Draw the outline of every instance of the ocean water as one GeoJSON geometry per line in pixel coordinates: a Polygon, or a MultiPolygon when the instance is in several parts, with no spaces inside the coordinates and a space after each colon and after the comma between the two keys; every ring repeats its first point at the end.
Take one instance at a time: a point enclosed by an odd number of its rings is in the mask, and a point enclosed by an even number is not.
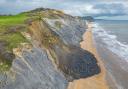
{"type": "Polygon", "coordinates": [[[100,42],[100,44],[105,45],[103,46],[108,48],[106,49],[108,49],[112,52],[116,54],[124,60],[128,62],[128,21],[114,21],[110,20],[112,21],[108,20],[96,20],[96,21],[93,25],[93,31],[95,38],[99,40],[100,42]]]}

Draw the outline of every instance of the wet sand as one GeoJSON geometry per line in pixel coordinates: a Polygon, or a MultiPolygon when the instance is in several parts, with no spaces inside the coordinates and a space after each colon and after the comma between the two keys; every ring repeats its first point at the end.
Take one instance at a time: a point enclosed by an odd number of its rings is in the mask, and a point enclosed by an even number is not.
{"type": "Polygon", "coordinates": [[[89,51],[90,52],[95,55],[96,58],[101,69],[101,73],[98,74],[91,77],[86,78],[73,81],[74,82],[70,82],[68,89],[109,89],[107,83],[106,78],[105,80],[106,75],[106,71],[104,65],[99,56],[97,52],[96,47],[94,44],[92,32],[92,30],[91,32],[92,28],[91,24],[88,24],[88,28],[84,35],[83,36],[83,41],[79,44],[81,44],[81,48],[82,48],[89,51]]]}

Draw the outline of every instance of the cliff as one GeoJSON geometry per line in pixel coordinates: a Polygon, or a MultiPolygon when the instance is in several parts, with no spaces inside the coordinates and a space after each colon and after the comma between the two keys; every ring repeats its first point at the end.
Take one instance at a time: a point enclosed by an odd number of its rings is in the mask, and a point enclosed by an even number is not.
{"type": "Polygon", "coordinates": [[[93,17],[91,16],[86,16],[81,18],[84,18],[82,19],[89,21],[90,22],[94,22],[95,21],[93,17]]]}
{"type": "Polygon", "coordinates": [[[100,68],[98,67],[96,59],[93,54],[85,50],[81,49],[79,44],[82,40],[82,36],[85,31],[86,27],[84,26],[86,25],[85,20],[65,14],[61,11],[50,9],[38,8],[38,9],[27,12],[25,12],[15,16],[3,16],[0,18],[4,18],[9,20],[3,21],[5,20],[1,19],[0,20],[3,24],[0,24],[1,27],[0,32],[0,37],[3,39],[0,39],[0,49],[0,55],[1,65],[2,67],[0,68],[1,72],[1,85],[0,85],[2,89],[66,89],[69,81],[72,81],[77,79],[84,78],[100,73],[100,68]],[[13,21],[13,23],[9,22],[13,21]]]}

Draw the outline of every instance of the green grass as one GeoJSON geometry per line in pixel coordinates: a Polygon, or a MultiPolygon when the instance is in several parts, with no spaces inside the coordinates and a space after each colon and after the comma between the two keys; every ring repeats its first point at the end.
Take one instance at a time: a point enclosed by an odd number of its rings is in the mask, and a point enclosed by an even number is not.
{"type": "Polygon", "coordinates": [[[0,40],[5,40],[8,44],[9,45],[5,48],[10,51],[14,48],[19,47],[17,46],[21,44],[19,43],[25,43],[29,41],[19,32],[16,33],[10,34],[9,34],[2,36],[1,36],[0,40]]]}
{"type": "Polygon", "coordinates": [[[10,26],[18,24],[20,24],[24,23],[24,21],[28,18],[26,14],[24,13],[22,14],[21,14],[10,16],[0,16],[0,26],[3,26],[1,27],[6,26],[10,26]]]}
{"type": "Polygon", "coordinates": [[[17,32],[8,33],[8,29],[13,26],[22,25],[23,25],[25,20],[28,18],[26,14],[24,13],[20,14],[11,16],[0,16],[0,28],[1,26],[0,31],[1,34],[0,35],[0,40],[4,40],[8,42],[6,43],[10,44],[8,45],[7,49],[12,50],[12,49],[17,47],[17,45],[21,44],[19,43],[27,42],[26,38],[23,37],[20,32],[27,30],[25,29],[27,28],[21,29],[16,29],[19,31],[17,32]],[[7,34],[3,34],[6,32],[7,32],[7,34]]]}
{"type": "Polygon", "coordinates": [[[58,19],[59,18],[58,15],[54,14],[53,11],[38,12],[39,11],[33,13],[29,12],[28,15],[29,13],[32,17],[40,19],[41,18],[45,18],[54,19],[58,19]]]}
{"type": "Polygon", "coordinates": [[[10,69],[11,65],[12,64],[4,63],[2,64],[0,64],[0,72],[4,71],[8,71],[10,69]]]}
{"type": "MultiPolygon", "coordinates": [[[[20,33],[27,30],[27,26],[28,25],[24,24],[24,21],[28,19],[28,15],[27,17],[26,13],[23,13],[21,14],[10,16],[0,16],[0,40],[2,41],[6,41],[7,43],[6,47],[5,45],[5,50],[3,51],[8,52],[6,51],[12,52],[12,49],[17,47],[22,43],[28,43],[28,40],[20,33]],[[14,27],[17,26],[24,26],[24,28],[19,28],[15,30],[17,31],[11,30],[9,29],[12,27],[16,28],[14,27]]],[[[0,56],[0,71],[8,71],[12,64],[12,61],[9,61],[4,58],[5,57],[0,56]]],[[[1,52],[0,55],[2,55],[1,52]]]]}

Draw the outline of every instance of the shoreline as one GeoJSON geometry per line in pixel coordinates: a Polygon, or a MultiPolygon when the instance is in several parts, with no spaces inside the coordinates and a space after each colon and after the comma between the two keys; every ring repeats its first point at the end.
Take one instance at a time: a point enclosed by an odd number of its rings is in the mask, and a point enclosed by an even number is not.
{"type": "Polygon", "coordinates": [[[91,24],[88,24],[88,28],[84,34],[83,36],[83,40],[80,44],[82,49],[87,50],[93,54],[94,54],[94,55],[96,58],[98,62],[98,66],[99,65],[101,69],[101,73],[98,74],[91,77],[90,77],[83,79],[76,80],[72,82],[69,83],[69,85],[68,89],[109,89],[108,84],[107,86],[106,75],[106,70],[103,63],[100,58],[97,52],[96,47],[94,44],[93,36],[92,32],[92,28],[91,24]]]}
{"type": "Polygon", "coordinates": [[[123,59],[116,54],[112,52],[101,44],[99,40],[95,39],[97,41],[96,46],[98,50],[97,50],[99,54],[100,54],[102,59],[103,59],[103,61],[107,70],[107,79],[108,83],[110,87],[110,89],[117,89],[119,88],[124,89],[128,89],[128,84],[127,86],[128,80],[128,75],[127,77],[128,71],[128,63],[123,59]],[[109,80],[108,79],[109,78],[111,78],[111,81],[109,80]]]}

